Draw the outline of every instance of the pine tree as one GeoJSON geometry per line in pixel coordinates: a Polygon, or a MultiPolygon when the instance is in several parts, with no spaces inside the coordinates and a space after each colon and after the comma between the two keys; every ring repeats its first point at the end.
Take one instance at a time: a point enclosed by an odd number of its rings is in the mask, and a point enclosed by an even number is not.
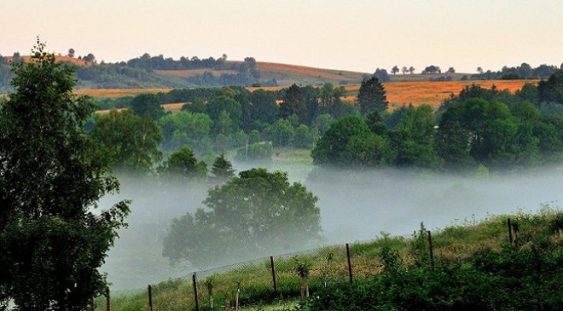
{"type": "Polygon", "coordinates": [[[365,115],[373,111],[377,111],[381,112],[386,110],[388,106],[388,102],[386,98],[386,94],[385,90],[383,86],[375,76],[372,76],[371,78],[363,81],[359,90],[358,99],[358,104],[359,104],[361,113],[365,115]]]}

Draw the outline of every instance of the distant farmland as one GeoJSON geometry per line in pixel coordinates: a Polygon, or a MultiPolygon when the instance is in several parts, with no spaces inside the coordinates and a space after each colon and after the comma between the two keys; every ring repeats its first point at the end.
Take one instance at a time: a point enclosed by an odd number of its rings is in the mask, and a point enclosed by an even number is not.
{"type": "MultiPolygon", "coordinates": [[[[525,83],[531,83],[536,84],[539,80],[490,80],[488,81],[456,81],[434,82],[389,82],[384,84],[389,102],[392,109],[411,104],[415,106],[426,104],[436,108],[440,105],[443,100],[451,96],[451,94],[458,94],[465,86],[469,86],[473,84],[481,86],[485,88],[492,88],[493,84],[499,90],[506,90],[514,92],[522,88],[525,83]]],[[[76,90],[76,94],[92,96],[96,98],[116,98],[126,96],[132,96],[143,93],[150,93],[167,92],[171,89],[163,88],[153,88],[149,89],[84,89],[76,90]]],[[[344,97],[344,101],[350,103],[355,102],[360,85],[358,84],[344,86],[346,92],[344,97]]],[[[181,109],[182,104],[176,103],[173,103],[164,105],[165,109],[173,111],[181,109]]],[[[281,89],[286,87],[279,86],[277,87],[253,87],[247,88],[251,91],[262,89],[271,91],[281,89]]]]}

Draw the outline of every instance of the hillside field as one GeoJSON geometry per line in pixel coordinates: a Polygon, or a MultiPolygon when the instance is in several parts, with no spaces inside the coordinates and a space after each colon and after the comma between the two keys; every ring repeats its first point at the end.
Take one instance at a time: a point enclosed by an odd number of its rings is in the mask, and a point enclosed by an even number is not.
{"type": "MultiPolygon", "coordinates": [[[[402,106],[411,104],[415,106],[426,104],[436,108],[446,99],[453,94],[457,94],[465,87],[473,84],[488,88],[495,87],[500,90],[507,90],[513,93],[522,88],[523,84],[530,83],[536,84],[539,80],[488,80],[486,81],[459,81],[421,82],[417,81],[411,82],[392,82],[384,83],[391,109],[395,109],[402,106]]],[[[80,89],[75,91],[76,94],[83,95],[87,95],[97,98],[115,98],[127,96],[134,96],[143,93],[152,93],[167,92],[171,90],[167,88],[148,88],[146,89],[138,88],[136,89],[80,89]]],[[[350,103],[354,103],[361,84],[351,84],[344,86],[346,92],[344,97],[344,101],[350,103]]],[[[164,109],[173,111],[181,109],[182,105],[181,103],[164,104],[164,109]]],[[[270,91],[279,90],[285,87],[281,86],[275,87],[249,87],[248,89],[252,91],[262,89],[270,91]]]]}

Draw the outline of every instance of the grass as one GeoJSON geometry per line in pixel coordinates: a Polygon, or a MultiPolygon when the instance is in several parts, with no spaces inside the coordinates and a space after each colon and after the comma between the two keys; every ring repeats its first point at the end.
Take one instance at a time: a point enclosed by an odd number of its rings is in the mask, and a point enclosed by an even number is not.
{"type": "MultiPolygon", "coordinates": [[[[205,281],[212,278],[214,286],[214,301],[217,310],[224,305],[233,307],[237,285],[240,289],[240,301],[245,310],[288,310],[298,302],[300,284],[299,279],[295,271],[296,260],[307,263],[310,268],[308,283],[312,293],[324,287],[326,282],[327,286],[348,283],[346,253],[343,245],[326,247],[301,254],[275,257],[277,275],[278,291],[286,300],[280,300],[272,294],[272,284],[268,258],[263,258],[249,263],[234,265],[226,269],[214,270],[198,273],[200,277],[198,284],[201,306],[206,307],[210,298],[206,291],[205,281]]],[[[513,223],[517,223],[519,229],[516,238],[522,241],[522,247],[526,247],[526,239],[537,232],[544,231],[557,217],[563,221],[562,213],[546,206],[540,213],[534,215],[522,214],[494,217],[475,224],[470,223],[448,227],[433,233],[434,254],[437,262],[462,262],[470,256],[483,249],[499,250],[507,240],[506,218],[511,216],[513,223]]],[[[381,273],[382,265],[378,255],[383,247],[390,247],[397,250],[406,264],[413,264],[417,259],[416,250],[422,251],[424,257],[427,251],[425,236],[403,237],[392,237],[382,234],[382,236],[372,241],[351,244],[351,253],[354,279],[370,279],[381,273]]],[[[191,286],[191,280],[187,278],[162,282],[153,287],[155,310],[184,310],[193,306],[193,294],[191,286]]],[[[144,290],[134,294],[122,295],[112,298],[112,310],[141,310],[145,308],[147,299],[144,290]]],[[[551,237],[556,243],[563,244],[561,234],[551,237]]],[[[103,306],[100,298],[99,305],[103,306]]]]}

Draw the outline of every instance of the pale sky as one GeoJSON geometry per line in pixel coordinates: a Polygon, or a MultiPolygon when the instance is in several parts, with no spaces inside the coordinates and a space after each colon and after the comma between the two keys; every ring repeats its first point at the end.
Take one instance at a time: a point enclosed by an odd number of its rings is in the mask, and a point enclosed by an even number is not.
{"type": "Polygon", "coordinates": [[[26,0],[0,0],[0,55],[11,55],[15,50],[27,55],[38,34],[51,51],[65,53],[72,46],[80,56],[92,52],[100,60],[110,61],[127,60],[147,52],[152,55],[162,54],[176,58],[182,56],[219,57],[225,52],[231,60],[240,60],[247,56],[254,56],[257,60],[369,72],[378,67],[389,69],[394,65],[414,66],[418,70],[432,63],[446,69],[452,65],[460,72],[474,72],[477,66],[498,71],[503,65],[517,65],[523,62],[536,66],[543,63],[559,65],[563,62],[563,0],[295,0],[26,0]]]}

